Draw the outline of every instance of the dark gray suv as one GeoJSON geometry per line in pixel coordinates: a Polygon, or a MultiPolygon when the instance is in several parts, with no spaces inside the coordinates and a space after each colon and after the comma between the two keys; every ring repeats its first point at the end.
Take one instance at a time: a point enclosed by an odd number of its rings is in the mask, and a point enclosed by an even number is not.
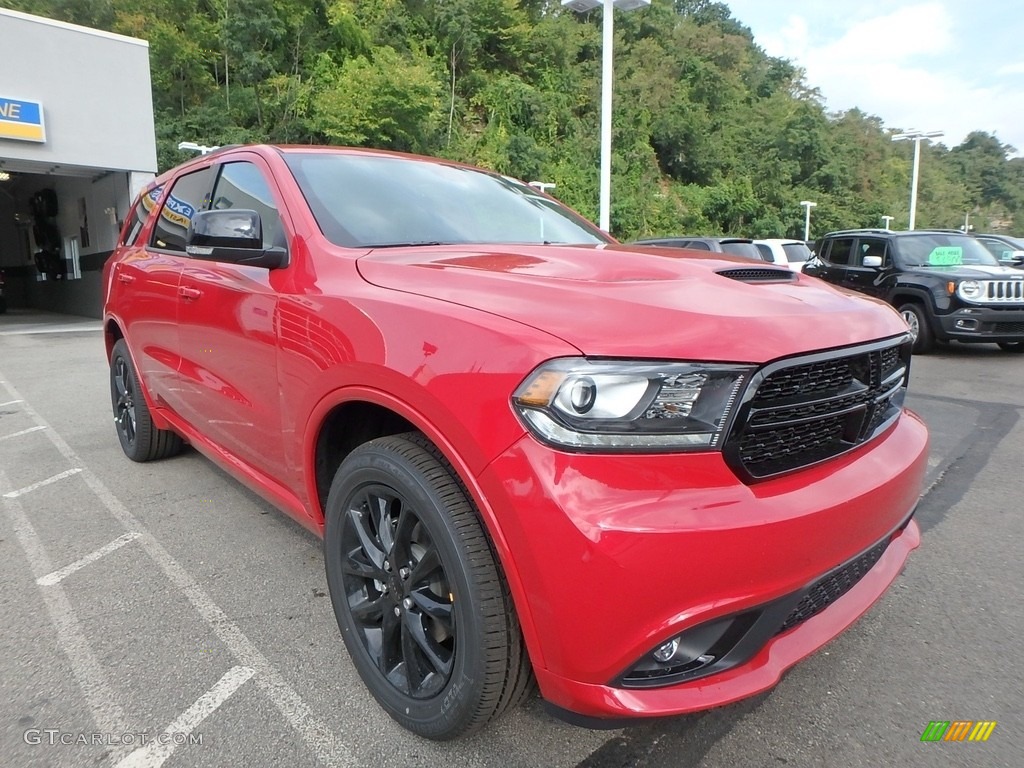
{"type": "Polygon", "coordinates": [[[683,248],[724,253],[743,257],[758,261],[766,261],[752,239],[729,237],[700,237],[681,236],[677,237],[653,238],[634,241],[635,245],[651,245],[665,247],[683,248]]]}

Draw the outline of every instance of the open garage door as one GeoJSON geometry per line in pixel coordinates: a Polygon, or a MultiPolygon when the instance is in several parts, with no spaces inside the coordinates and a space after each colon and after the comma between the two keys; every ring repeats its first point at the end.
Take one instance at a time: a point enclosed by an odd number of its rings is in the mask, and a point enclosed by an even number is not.
{"type": "Polygon", "coordinates": [[[32,162],[6,160],[0,156],[0,270],[4,275],[3,296],[9,309],[29,308],[94,317],[101,315],[101,269],[116,243],[122,219],[129,207],[133,190],[132,174],[108,169],[73,167],[39,167],[32,162]]]}

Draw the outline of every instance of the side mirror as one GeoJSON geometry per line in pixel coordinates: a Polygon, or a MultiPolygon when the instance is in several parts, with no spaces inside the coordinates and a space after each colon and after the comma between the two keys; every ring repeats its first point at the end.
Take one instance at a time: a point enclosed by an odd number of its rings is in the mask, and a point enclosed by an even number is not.
{"type": "Polygon", "coordinates": [[[862,266],[869,268],[879,268],[882,266],[883,260],[881,256],[864,256],[862,262],[862,266]]]}
{"type": "Polygon", "coordinates": [[[261,219],[257,211],[245,209],[228,209],[197,212],[192,218],[186,240],[186,252],[190,257],[201,260],[222,262],[273,269],[284,266],[287,262],[287,250],[279,247],[264,248],[261,219]]]}

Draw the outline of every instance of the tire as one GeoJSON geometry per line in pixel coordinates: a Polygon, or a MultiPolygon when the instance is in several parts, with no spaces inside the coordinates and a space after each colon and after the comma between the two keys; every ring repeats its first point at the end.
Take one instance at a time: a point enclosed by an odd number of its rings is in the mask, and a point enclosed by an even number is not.
{"type": "Polygon", "coordinates": [[[910,328],[914,341],[912,350],[913,354],[926,354],[934,350],[935,340],[928,319],[927,314],[923,306],[917,303],[906,303],[899,307],[899,311],[910,328]]]}
{"type": "Polygon", "coordinates": [[[179,453],[183,444],[181,438],[172,431],[156,429],[129,355],[127,345],[123,339],[117,341],[112,350],[110,366],[110,381],[113,415],[118,438],[125,455],[133,461],[144,462],[168,457],[179,453]]]}
{"type": "Polygon", "coordinates": [[[327,579],[337,621],[350,656],[363,681],[382,708],[404,728],[429,739],[446,740],[474,732],[522,700],[531,687],[532,674],[508,589],[474,508],[458,478],[439,452],[418,432],[372,440],[355,449],[338,468],[328,496],[324,545],[327,579]]]}
{"type": "Polygon", "coordinates": [[[1001,342],[997,344],[1003,351],[1014,353],[1024,353],[1024,342],[1001,342]]]}

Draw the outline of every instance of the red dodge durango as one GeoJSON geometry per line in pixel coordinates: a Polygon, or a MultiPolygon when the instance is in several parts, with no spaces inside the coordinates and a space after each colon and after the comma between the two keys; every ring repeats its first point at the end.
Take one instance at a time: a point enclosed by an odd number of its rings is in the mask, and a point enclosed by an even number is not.
{"type": "Polygon", "coordinates": [[[353,664],[382,708],[403,726],[430,739],[450,739],[483,726],[537,688],[550,710],[575,722],[597,726],[713,708],[771,688],[788,668],[844,631],[884,593],[920,541],[913,514],[926,465],[927,429],[903,404],[911,360],[907,326],[893,309],[789,270],[714,253],[620,244],[553,199],[518,180],[449,162],[376,151],[314,147],[225,147],[165,173],[140,194],[105,270],[105,329],[115,425],[122,449],[135,462],[166,458],[189,444],[323,538],[326,573],[336,619],[353,664]]]}

